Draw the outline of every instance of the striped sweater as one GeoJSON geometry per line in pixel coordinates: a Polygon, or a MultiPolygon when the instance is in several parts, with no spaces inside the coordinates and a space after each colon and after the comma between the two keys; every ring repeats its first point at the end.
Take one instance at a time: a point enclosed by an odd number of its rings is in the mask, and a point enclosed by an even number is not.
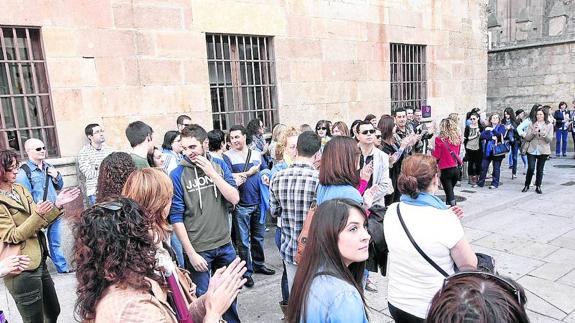
{"type": "Polygon", "coordinates": [[[87,143],[80,151],[78,157],[78,164],[81,174],[85,179],[86,192],[87,196],[95,195],[96,191],[97,181],[99,172],[99,168],[101,163],[104,158],[114,151],[112,148],[107,146],[108,145],[103,144],[100,150],[95,149],[94,147],[87,143]]]}

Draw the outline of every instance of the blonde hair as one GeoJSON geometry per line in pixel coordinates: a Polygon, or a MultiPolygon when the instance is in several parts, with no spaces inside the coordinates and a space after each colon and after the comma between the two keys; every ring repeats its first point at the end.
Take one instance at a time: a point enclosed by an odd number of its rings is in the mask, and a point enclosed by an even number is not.
{"type": "Polygon", "coordinates": [[[290,127],[285,129],[282,133],[280,137],[278,138],[275,153],[275,159],[278,160],[282,160],[285,149],[287,145],[287,138],[295,136],[299,136],[300,132],[297,128],[296,128],[292,126],[290,127]]]}
{"type": "Polygon", "coordinates": [[[165,208],[170,205],[173,194],[173,185],[171,179],[162,171],[156,168],[146,168],[139,170],[135,170],[128,178],[122,190],[121,195],[132,199],[138,203],[145,211],[150,219],[153,227],[161,241],[168,237],[168,224],[164,216],[165,208]]]}
{"type": "Polygon", "coordinates": [[[461,137],[459,129],[454,121],[450,118],[444,118],[440,123],[440,132],[439,137],[443,138],[447,138],[450,143],[454,145],[459,145],[461,142],[461,137]]]}
{"type": "Polygon", "coordinates": [[[283,132],[285,132],[288,128],[285,124],[281,124],[281,123],[275,126],[272,131],[272,141],[279,141],[279,138],[283,132]]]}

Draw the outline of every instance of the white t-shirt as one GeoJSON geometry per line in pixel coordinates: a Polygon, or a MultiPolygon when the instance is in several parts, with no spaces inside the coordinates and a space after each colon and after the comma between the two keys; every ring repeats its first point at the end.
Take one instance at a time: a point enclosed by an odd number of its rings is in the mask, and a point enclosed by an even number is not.
{"type": "MultiPolygon", "coordinates": [[[[425,318],[433,297],[442,286],[444,277],[420,255],[410,241],[401,225],[397,213],[397,203],[390,205],[384,218],[384,232],[389,251],[388,292],[388,302],[406,312],[421,318],[425,318]]],[[[404,221],[413,238],[422,250],[435,262],[449,274],[454,273],[454,263],[450,254],[450,249],[464,237],[462,225],[456,215],[451,210],[442,210],[429,206],[413,206],[401,202],[400,210],[404,221]]]]}

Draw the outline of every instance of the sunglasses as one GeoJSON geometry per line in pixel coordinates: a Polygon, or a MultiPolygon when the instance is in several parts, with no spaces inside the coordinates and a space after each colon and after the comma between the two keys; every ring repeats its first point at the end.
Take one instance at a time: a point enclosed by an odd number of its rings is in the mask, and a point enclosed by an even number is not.
{"type": "Polygon", "coordinates": [[[317,131],[322,130],[324,131],[327,130],[327,127],[317,127],[316,129],[317,131]]]}
{"type": "Polygon", "coordinates": [[[381,139],[382,136],[380,135],[376,135],[377,140],[378,139],[381,139]]]}
{"type": "Polygon", "coordinates": [[[367,130],[359,132],[362,133],[360,134],[367,135],[369,132],[369,134],[373,134],[377,131],[373,129],[369,130],[367,130]]]}
{"type": "Polygon", "coordinates": [[[41,151],[45,151],[47,149],[44,147],[39,147],[34,149],[39,152],[41,151]]]}
{"type": "Polygon", "coordinates": [[[496,275],[489,273],[485,272],[467,271],[456,273],[446,278],[443,283],[443,286],[440,292],[444,290],[449,283],[449,281],[456,278],[465,277],[480,277],[484,279],[489,280],[504,288],[507,292],[514,296],[519,304],[522,304],[521,299],[521,293],[519,289],[508,281],[496,275]]]}
{"type": "Polygon", "coordinates": [[[94,205],[94,206],[106,209],[107,210],[115,212],[121,209],[122,209],[123,206],[121,202],[117,201],[108,201],[106,202],[98,203],[94,205]]]}

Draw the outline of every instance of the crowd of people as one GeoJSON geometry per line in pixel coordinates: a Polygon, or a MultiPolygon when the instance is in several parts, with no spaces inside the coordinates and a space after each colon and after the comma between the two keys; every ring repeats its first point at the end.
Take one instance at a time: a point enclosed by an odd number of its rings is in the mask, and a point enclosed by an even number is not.
{"type": "MultiPolygon", "coordinates": [[[[241,288],[255,286],[254,273],[273,276],[276,271],[265,264],[264,240],[267,222],[276,224],[275,241],[283,262],[280,307],[288,322],[367,322],[369,318],[364,290],[377,291],[368,274],[380,270],[389,277],[388,300],[391,315],[398,322],[450,322],[457,318],[482,318],[487,322],[495,314],[501,322],[528,322],[524,307],[526,299],[521,287],[509,279],[477,271],[478,259],[465,238],[460,220],[464,211],[458,207],[454,191],[466,165],[469,185],[483,188],[490,177],[490,189],[499,187],[502,162],[508,158],[512,179],[517,178],[518,160],[523,161],[526,193],[535,174],[535,191],[541,195],[545,161],[550,157],[553,132],[557,141],[555,157],[566,156],[568,132],[574,132],[575,100],[571,111],[563,101],[552,115],[549,106],[534,105],[529,112],[508,108],[501,114],[471,110],[460,123],[457,113],[435,122],[424,122],[420,108],[397,108],[393,115],[369,115],[350,124],[320,119],[313,128],[306,124],[298,126],[274,125],[269,143],[261,120],[233,126],[226,133],[220,130],[207,131],[184,114],[176,119],[176,129],[165,132],[161,147],[154,146],[154,130],[143,121],[130,122],[125,132],[131,151],[116,151],[105,143],[105,131],[99,123],[85,126],[86,144],[78,155],[78,168],[88,206],[78,218],[69,218],[73,228],[78,300],[75,314],[80,320],[101,322],[182,321],[182,313],[175,310],[182,286],[175,288],[167,283],[174,273],[186,268],[194,287],[186,309],[195,322],[240,322],[236,298],[241,288]],[[303,250],[300,236],[307,222],[309,229],[303,250]],[[441,188],[446,195],[442,201],[435,193],[441,188]],[[390,257],[379,254],[385,249],[390,257]]],[[[57,295],[45,261],[49,255],[59,273],[74,272],[60,249],[63,206],[82,194],[78,188],[65,188],[61,174],[47,162],[45,144],[36,138],[25,142],[28,159],[20,163],[17,153],[9,150],[0,151],[0,238],[3,243],[2,253],[13,252],[0,261],[0,273],[25,322],[56,322],[60,309],[57,295]]]]}

